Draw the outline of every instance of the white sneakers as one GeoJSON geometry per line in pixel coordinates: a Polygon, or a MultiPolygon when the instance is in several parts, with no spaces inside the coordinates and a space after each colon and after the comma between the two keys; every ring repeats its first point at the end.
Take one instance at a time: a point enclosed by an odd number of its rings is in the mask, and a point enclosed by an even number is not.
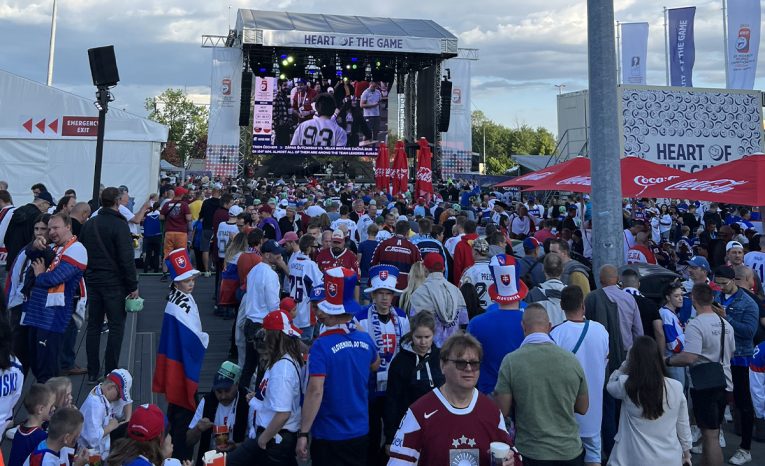
{"type": "Polygon", "coordinates": [[[721,448],[725,448],[727,445],[724,435],[724,433],[722,429],[720,429],[719,432],[719,443],[721,448]]]}
{"type": "MultiPolygon", "coordinates": [[[[721,448],[725,448],[727,444],[723,433],[722,428],[719,432],[719,443],[721,448]]],[[[702,454],[702,445],[700,442],[698,445],[692,446],[691,450],[690,450],[692,454],[702,454]]],[[[701,433],[697,426],[691,426],[693,442],[696,443],[696,433],[693,429],[698,429],[698,438],[701,438],[701,433]]],[[[750,459],[746,462],[751,461],[751,455],[748,455],[750,459]]],[[[734,464],[745,464],[743,463],[731,463],[734,464]]],[[[739,451],[745,452],[743,449],[739,451]]],[[[737,456],[735,455],[731,460],[737,456]]]]}
{"type": "Polygon", "coordinates": [[[692,427],[691,425],[692,443],[694,444],[698,442],[701,438],[701,429],[694,425],[692,427]]]}
{"type": "Polygon", "coordinates": [[[734,455],[730,458],[728,462],[733,465],[742,465],[748,463],[752,461],[752,457],[750,452],[739,448],[734,455]]]}

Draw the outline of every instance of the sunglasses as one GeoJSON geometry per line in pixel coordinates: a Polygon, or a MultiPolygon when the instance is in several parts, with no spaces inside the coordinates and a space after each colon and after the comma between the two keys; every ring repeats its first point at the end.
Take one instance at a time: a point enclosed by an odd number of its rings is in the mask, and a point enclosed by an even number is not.
{"type": "Polygon", "coordinates": [[[457,369],[461,371],[465,371],[469,366],[471,371],[476,371],[480,370],[480,366],[481,362],[480,360],[475,360],[471,361],[461,360],[448,359],[447,361],[449,361],[453,363],[457,369]]]}

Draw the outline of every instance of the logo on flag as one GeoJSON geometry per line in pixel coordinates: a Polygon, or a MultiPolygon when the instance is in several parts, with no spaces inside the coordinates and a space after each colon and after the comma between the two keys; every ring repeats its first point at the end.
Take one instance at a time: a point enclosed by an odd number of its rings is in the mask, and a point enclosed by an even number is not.
{"type": "Polygon", "coordinates": [[[511,282],[511,278],[509,274],[502,274],[500,277],[501,281],[505,286],[509,286],[511,282]]]}
{"type": "Polygon", "coordinates": [[[333,297],[337,296],[338,288],[337,289],[337,284],[331,282],[327,284],[327,291],[330,296],[333,297]]]}
{"type": "Polygon", "coordinates": [[[379,272],[379,278],[383,281],[387,280],[388,276],[388,272],[387,270],[383,270],[379,272]]]}
{"type": "Polygon", "coordinates": [[[176,258],[176,262],[177,266],[181,269],[185,269],[186,265],[186,262],[185,257],[181,256],[179,256],[176,258]]]}

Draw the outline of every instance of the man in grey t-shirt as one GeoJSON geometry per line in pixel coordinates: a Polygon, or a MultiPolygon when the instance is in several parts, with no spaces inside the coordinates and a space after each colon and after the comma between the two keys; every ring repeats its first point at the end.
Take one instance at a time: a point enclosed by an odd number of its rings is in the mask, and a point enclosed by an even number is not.
{"type": "Polygon", "coordinates": [[[720,317],[725,311],[714,303],[714,292],[708,284],[694,284],[691,293],[692,304],[697,311],[697,316],[688,323],[685,330],[685,344],[683,352],[667,357],[665,361],[667,366],[694,366],[708,362],[721,363],[725,374],[726,386],[706,389],[690,388],[694,414],[698,426],[702,432],[703,464],[723,464],[722,451],[719,444],[719,431],[727,401],[726,392],[733,390],[730,362],[735,346],[735,341],[732,327],[725,319],[720,317]],[[720,356],[721,332],[724,327],[725,335],[722,362],[720,356]]]}

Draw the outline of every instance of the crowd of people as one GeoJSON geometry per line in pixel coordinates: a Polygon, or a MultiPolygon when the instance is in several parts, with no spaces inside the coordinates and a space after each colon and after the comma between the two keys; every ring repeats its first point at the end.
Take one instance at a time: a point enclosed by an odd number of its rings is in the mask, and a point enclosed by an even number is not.
{"type": "MultiPolygon", "coordinates": [[[[695,453],[703,465],[722,465],[723,424],[732,413],[740,424],[741,444],[727,462],[736,465],[750,463],[755,420],[765,418],[765,253],[750,210],[743,207],[673,200],[632,199],[624,202],[624,256],[627,268],[607,264],[593,271],[591,236],[592,208],[587,195],[521,199],[513,190],[492,191],[464,182],[443,182],[430,196],[394,195],[350,182],[286,179],[222,181],[205,177],[172,184],[168,178],[144,204],[136,203],[126,187],[104,187],[98,199],[79,203],[73,190],[56,202],[43,184],[34,185],[32,203],[15,208],[6,186],[0,186],[0,245],[5,255],[7,319],[0,319],[1,413],[11,420],[28,372],[36,378],[22,400],[29,419],[8,431],[14,442],[9,464],[85,464],[96,456],[110,465],[156,465],[179,460],[203,464],[206,451],[224,452],[230,465],[291,465],[310,460],[313,465],[589,465],[690,464],[695,453]],[[172,283],[166,312],[179,312],[206,347],[203,322],[218,318],[231,322],[230,352],[217,371],[210,389],[184,406],[170,402],[166,416],[154,404],[132,408],[132,374],[118,366],[128,299],[139,298],[137,269],[172,283]],[[213,280],[214,315],[196,307],[195,281],[213,280]],[[70,376],[83,375],[94,387],[79,410],[72,406],[70,376]],[[84,325],[88,367],[75,366],[74,340],[84,325]],[[106,349],[99,348],[103,330],[108,330],[106,349]]],[[[168,393],[174,380],[156,381],[168,393]]]]}

